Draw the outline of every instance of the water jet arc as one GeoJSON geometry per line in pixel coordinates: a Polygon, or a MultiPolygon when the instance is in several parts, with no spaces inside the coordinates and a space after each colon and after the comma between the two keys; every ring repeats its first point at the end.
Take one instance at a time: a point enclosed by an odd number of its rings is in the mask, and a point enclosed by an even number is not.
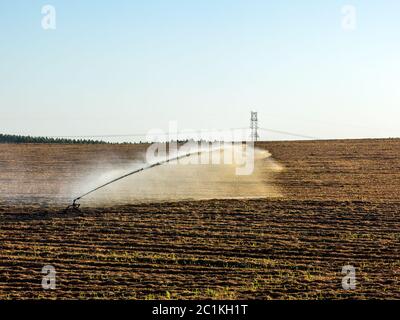
{"type": "Polygon", "coordinates": [[[189,157],[196,154],[200,155],[200,154],[205,151],[196,151],[198,152],[187,153],[183,155],[178,156],[171,158],[166,159],[153,164],[148,165],[143,167],[127,173],[123,175],[97,187],[93,189],[74,199],[73,200],[72,204],[67,207],[64,211],[80,211],[80,204],[76,202],[78,201],[92,193],[109,185],[123,179],[127,177],[138,173],[164,164],[184,158],[189,157]]]}

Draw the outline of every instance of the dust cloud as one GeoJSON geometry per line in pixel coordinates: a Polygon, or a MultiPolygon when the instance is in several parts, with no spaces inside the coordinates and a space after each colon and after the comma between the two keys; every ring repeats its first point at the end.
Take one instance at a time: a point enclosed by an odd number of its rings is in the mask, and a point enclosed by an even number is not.
{"type": "MultiPolygon", "coordinates": [[[[149,169],[125,178],[107,186],[81,199],[80,203],[91,206],[115,204],[125,204],[149,201],[167,201],[190,200],[249,198],[259,198],[282,197],[281,193],[273,184],[274,175],[284,169],[271,156],[267,150],[254,149],[254,159],[246,159],[247,152],[233,148],[224,147],[217,150],[213,150],[207,154],[195,155],[180,160],[175,163],[169,163],[149,169]],[[245,165],[246,161],[254,163],[254,168],[250,175],[237,175],[238,170],[245,165]]],[[[77,197],[109,181],[146,165],[144,162],[136,162],[130,166],[106,171],[95,169],[87,173],[70,191],[73,197],[77,197]]]]}

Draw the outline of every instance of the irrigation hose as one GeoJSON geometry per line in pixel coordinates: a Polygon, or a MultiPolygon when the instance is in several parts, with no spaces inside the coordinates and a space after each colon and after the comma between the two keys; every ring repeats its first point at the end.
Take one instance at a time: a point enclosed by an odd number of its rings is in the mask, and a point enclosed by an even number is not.
{"type": "Polygon", "coordinates": [[[93,193],[98,190],[118,181],[127,177],[146,170],[165,164],[174,161],[184,158],[189,157],[196,154],[200,155],[200,154],[205,151],[196,151],[198,152],[193,152],[171,158],[166,159],[158,162],[127,173],[106,183],[95,188],[74,199],[71,205],[68,206],[65,211],[72,209],[76,211],[79,211],[80,204],[76,202],[89,195],[93,193]]]}

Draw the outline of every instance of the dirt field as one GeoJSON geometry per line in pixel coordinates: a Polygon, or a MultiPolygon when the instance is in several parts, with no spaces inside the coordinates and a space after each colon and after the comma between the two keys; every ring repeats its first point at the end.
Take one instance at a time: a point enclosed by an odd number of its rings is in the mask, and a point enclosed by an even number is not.
{"type": "MultiPolygon", "coordinates": [[[[131,162],[140,159],[146,149],[145,145],[0,145],[0,299],[37,298],[175,299],[180,298],[277,299],[400,298],[400,140],[347,140],[341,141],[270,142],[257,144],[259,148],[268,150],[273,158],[258,160],[256,168],[257,180],[214,179],[213,171],[206,172],[209,179],[202,179],[205,170],[177,173],[163,180],[159,173],[149,180],[160,189],[179,190],[176,181],[184,183],[185,195],[196,194],[212,198],[211,185],[235,196],[251,197],[257,195],[256,199],[223,199],[164,201],[147,201],[97,206],[83,206],[82,213],[61,214],[60,210],[71,200],[71,190],[80,190],[83,181],[95,173],[118,169],[125,170],[131,162]],[[57,273],[56,290],[42,290],[42,270],[44,265],[53,265],[57,273]],[[342,288],[342,268],[345,264],[356,267],[356,289],[347,291],[342,288]],[[203,181],[193,188],[190,181],[203,181]],[[273,170],[273,165],[279,165],[280,170],[273,170]],[[260,182],[268,188],[259,189],[260,182]],[[174,184],[169,183],[172,178],[177,179],[174,184]]],[[[138,188],[146,182],[139,180],[138,188]]]]}

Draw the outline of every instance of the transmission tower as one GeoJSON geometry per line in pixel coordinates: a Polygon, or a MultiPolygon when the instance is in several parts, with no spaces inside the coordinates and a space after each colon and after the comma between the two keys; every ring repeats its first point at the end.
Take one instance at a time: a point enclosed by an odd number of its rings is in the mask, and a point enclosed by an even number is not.
{"type": "Polygon", "coordinates": [[[257,112],[255,112],[251,111],[251,121],[250,125],[251,133],[251,141],[255,142],[257,141],[259,137],[258,132],[258,119],[257,112]]]}

